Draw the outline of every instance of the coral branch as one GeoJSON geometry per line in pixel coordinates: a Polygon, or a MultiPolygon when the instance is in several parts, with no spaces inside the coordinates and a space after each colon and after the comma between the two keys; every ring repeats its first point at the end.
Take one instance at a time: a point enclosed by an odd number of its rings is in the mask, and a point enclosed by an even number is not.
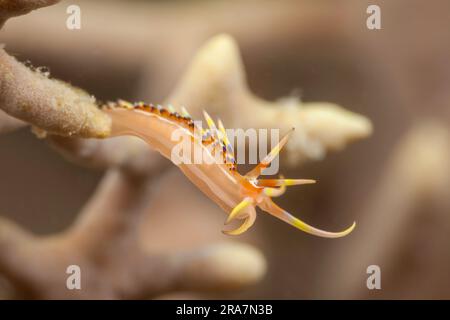
{"type": "MultiPolygon", "coordinates": [[[[369,136],[372,131],[371,121],[363,116],[351,112],[331,103],[302,103],[293,99],[287,99],[283,102],[271,103],[256,97],[249,91],[245,82],[245,75],[236,42],[229,35],[219,35],[210,40],[197,54],[186,73],[181,79],[173,92],[166,101],[178,106],[185,105],[198,117],[204,107],[210,112],[223,119],[228,127],[239,128],[279,128],[285,131],[293,127],[297,128],[287,148],[290,161],[294,166],[306,160],[316,160],[324,158],[327,150],[340,150],[353,141],[369,136]]],[[[73,141],[61,138],[53,138],[52,141],[69,157],[87,165],[102,166],[120,165],[130,167],[132,171],[144,173],[152,168],[161,166],[163,162],[143,145],[128,138],[114,142],[106,141],[73,141]],[[151,153],[153,159],[147,163],[140,161],[151,153]]]]}
{"type": "Polygon", "coordinates": [[[10,18],[16,16],[25,14],[31,11],[42,7],[49,6],[56,3],[61,0],[2,0],[0,3],[0,29],[5,21],[10,18]]]}
{"type": "MultiPolygon", "coordinates": [[[[24,293],[36,298],[146,298],[177,290],[224,290],[240,288],[257,282],[265,273],[265,260],[259,251],[247,245],[221,244],[193,249],[165,250],[160,230],[152,240],[160,245],[156,249],[143,240],[143,234],[151,236],[151,230],[144,220],[149,215],[158,215],[158,203],[155,199],[149,204],[149,195],[156,193],[148,176],[141,180],[135,177],[163,168],[162,161],[141,142],[132,138],[104,140],[87,140],[77,138],[103,138],[109,135],[110,120],[98,109],[94,98],[78,89],[27,68],[0,50],[0,108],[9,114],[50,133],[49,140],[69,157],[88,165],[100,167],[118,167],[122,169],[110,169],[98,189],[73,225],[66,231],[50,236],[38,237],[7,221],[0,221],[0,271],[24,293]],[[80,265],[82,273],[82,290],[68,290],[65,286],[67,276],[66,269],[71,264],[80,265]]],[[[196,117],[203,108],[224,119],[227,127],[298,128],[289,152],[292,159],[299,160],[319,159],[324,156],[326,150],[340,149],[353,140],[366,137],[371,133],[371,121],[330,104],[304,105],[296,101],[271,103],[255,97],[248,88],[236,43],[230,36],[222,35],[214,38],[200,50],[175,90],[165,102],[187,106],[196,117]]],[[[135,43],[144,42],[133,39],[128,46],[114,41],[109,56],[119,58],[124,55],[144,57],[149,52],[136,52],[145,47],[147,51],[161,52],[135,43]]],[[[264,24],[272,39],[276,39],[294,21],[298,21],[296,11],[289,6],[274,16],[284,29],[273,32],[270,24],[264,24]],[[288,15],[290,23],[282,23],[288,15]]],[[[193,49],[201,38],[194,25],[183,47],[193,49]]],[[[242,23],[240,35],[254,44],[263,39],[262,33],[254,42],[257,26],[249,33],[242,23]]],[[[179,34],[171,30],[172,41],[163,45],[167,48],[179,48],[179,34]]],[[[273,18],[272,6],[260,14],[258,19],[273,18]]],[[[174,226],[170,219],[170,230],[184,230],[186,225],[174,226]]],[[[179,52],[180,59],[168,59],[172,65],[186,56],[179,52]]],[[[248,7],[247,18],[253,17],[253,5],[248,7]]],[[[136,32],[147,41],[148,33],[136,32]]],[[[105,38],[94,32],[95,41],[105,38]]],[[[198,20],[198,16],[192,13],[190,22],[198,20]]],[[[224,25],[228,15],[216,27],[224,25]]],[[[166,204],[171,199],[166,191],[166,204]]],[[[147,17],[141,21],[156,21],[147,17]]],[[[140,29],[157,30],[153,28],[144,28],[139,24],[140,29]]],[[[166,216],[170,210],[163,210],[166,216]]],[[[163,235],[167,229],[161,228],[163,235]]],[[[244,19],[246,27],[249,21],[244,19]]]]}
{"type": "Polygon", "coordinates": [[[108,135],[110,128],[110,119],[98,109],[94,98],[83,91],[60,81],[49,79],[43,74],[37,71],[32,71],[7,54],[4,50],[0,48],[0,108],[10,115],[29,123],[51,133],[66,136],[93,137],[104,137],[108,135]]]}
{"type": "Polygon", "coordinates": [[[179,251],[174,253],[162,252],[150,252],[140,240],[140,222],[146,214],[146,206],[141,206],[148,196],[144,182],[132,179],[119,171],[110,171],[104,179],[97,192],[70,229],[60,234],[46,237],[35,237],[6,221],[0,221],[0,271],[12,282],[33,298],[146,298],[177,290],[193,290],[198,291],[215,289],[221,291],[239,288],[257,282],[265,274],[265,260],[257,250],[249,246],[229,243],[210,245],[203,248],[179,251]],[[82,290],[67,290],[65,285],[67,276],[66,269],[72,263],[81,267],[82,290]]]}
{"type": "Polygon", "coordinates": [[[364,138],[370,135],[372,131],[372,126],[370,120],[363,116],[348,111],[336,105],[329,103],[302,103],[295,99],[288,99],[278,102],[268,102],[254,96],[249,90],[245,80],[245,75],[236,42],[229,35],[219,35],[210,40],[204,47],[200,49],[189,68],[168,100],[175,105],[186,105],[190,107],[194,114],[199,114],[202,108],[207,108],[209,112],[223,119],[227,126],[235,128],[279,128],[286,131],[293,127],[297,129],[293,135],[287,147],[292,164],[298,165],[300,161],[322,159],[325,155],[327,150],[340,150],[353,141],[364,138]]]}
{"type": "Polygon", "coordinates": [[[146,176],[152,173],[159,172],[170,163],[162,157],[156,152],[150,149],[147,144],[138,138],[132,137],[118,137],[105,140],[70,138],[53,135],[49,135],[48,140],[53,147],[68,159],[80,165],[96,168],[120,167],[126,172],[135,176],[146,176]]]}

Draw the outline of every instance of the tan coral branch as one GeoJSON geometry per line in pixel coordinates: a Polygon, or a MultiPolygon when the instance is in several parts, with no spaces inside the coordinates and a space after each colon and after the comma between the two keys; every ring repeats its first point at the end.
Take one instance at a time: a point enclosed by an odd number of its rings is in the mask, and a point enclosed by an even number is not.
{"type": "Polygon", "coordinates": [[[128,173],[134,176],[147,176],[153,173],[159,172],[168,166],[170,162],[163,158],[156,152],[150,149],[147,144],[140,139],[135,137],[119,137],[108,139],[90,139],[72,138],[53,135],[50,135],[47,140],[56,150],[69,160],[79,165],[101,169],[113,167],[119,167],[128,173]]]}
{"type": "Polygon", "coordinates": [[[292,136],[287,148],[291,162],[296,165],[307,160],[316,160],[324,158],[328,150],[340,150],[353,141],[365,138],[372,134],[372,125],[369,119],[334,104],[325,102],[303,103],[297,99],[287,99],[277,102],[269,102],[257,97],[251,93],[246,82],[246,78],[238,47],[234,39],[228,35],[224,34],[213,37],[199,50],[168,101],[176,105],[185,105],[190,107],[194,114],[200,114],[200,110],[205,108],[215,116],[222,118],[227,126],[233,128],[277,128],[286,131],[293,127],[297,129],[292,136]]]}
{"type": "Polygon", "coordinates": [[[5,21],[10,18],[16,16],[25,14],[33,10],[43,7],[53,5],[61,0],[2,0],[0,3],[0,29],[5,21]]]}
{"type": "Polygon", "coordinates": [[[156,252],[149,251],[139,237],[140,222],[147,213],[146,206],[141,206],[148,198],[145,182],[133,179],[119,171],[111,170],[105,177],[96,193],[71,228],[62,233],[43,237],[34,236],[6,220],[0,220],[0,271],[15,285],[21,287],[22,293],[34,298],[111,298],[115,299],[146,298],[177,290],[187,290],[200,291],[213,289],[220,291],[241,288],[259,281],[266,269],[264,258],[259,251],[248,245],[229,243],[209,245],[204,247],[173,252],[160,251],[156,252]],[[74,264],[81,268],[82,290],[68,290],[65,285],[67,277],[66,268],[74,264]]]}
{"type": "Polygon", "coordinates": [[[51,133],[65,136],[92,137],[104,137],[108,135],[110,130],[110,119],[97,108],[94,97],[79,89],[57,80],[50,79],[40,72],[31,70],[7,54],[4,50],[0,49],[0,108],[11,116],[20,119],[51,133]]]}

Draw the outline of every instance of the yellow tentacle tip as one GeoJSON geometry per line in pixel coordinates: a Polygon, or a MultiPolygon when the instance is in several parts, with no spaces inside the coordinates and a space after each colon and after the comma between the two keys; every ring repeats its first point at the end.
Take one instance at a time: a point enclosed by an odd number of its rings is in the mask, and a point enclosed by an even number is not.
{"type": "Polygon", "coordinates": [[[215,123],[210,116],[205,110],[203,110],[203,114],[206,120],[207,124],[210,129],[215,129],[216,127],[215,123]]]}
{"type": "Polygon", "coordinates": [[[239,235],[245,232],[246,231],[254,224],[256,216],[255,214],[250,214],[250,215],[246,217],[243,223],[238,228],[231,230],[222,230],[223,233],[227,235],[239,235]]]}
{"type": "Polygon", "coordinates": [[[223,233],[227,235],[237,235],[241,234],[247,230],[252,226],[255,221],[256,217],[256,212],[254,207],[247,208],[253,205],[253,199],[249,197],[245,197],[239,204],[238,203],[229,215],[225,223],[225,225],[229,224],[233,220],[237,218],[241,219],[245,219],[243,223],[240,226],[233,230],[222,230],[223,233]],[[246,216],[238,216],[245,210],[246,216]]]}
{"type": "Polygon", "coordinates": [[[356,226],[356,222],[352,222],[354,223],[348,228],[342,231],[338,232],[332,232],[321,230],[305,224],[305,223],[298,221],[293,225],[300,229],[306,232],[316,236],[327,238],[339,238],[344,237],[351,233],[354,229],[356,226]]]}
{"type": "Polygon", "coordinates": [[[284,194],[286,190],[286,185],[284,184],[280,184],[282,185],[278,188],[265,187],[263,190],[264,194],[269,197],[278,197],[284,194]]]}
{"type": "Polygon", "coordinates": [[[285,182],[286,186],[302,185],[307,184],[315,184],[316,182],[316,180],[310,179],[285,179],[285,182]]]}
{"type": "Polygon", "coordinates": [[[248,198],[246,198],[239,203],[239,204],[234,207],[232,211],[227,218],[225,224],[229,224],[232,220],[236,218],[241,211],[251,204],[252,204],[252,199],[248,198]]]}
{"type": "Polygon", "coordinates": [[[348,228],[345,230],[339,233],[342,235],[339,237],[343,237],[349,234],[355,229],[356,225],[356,221],[354,221],[352,225],[348,228]]]}

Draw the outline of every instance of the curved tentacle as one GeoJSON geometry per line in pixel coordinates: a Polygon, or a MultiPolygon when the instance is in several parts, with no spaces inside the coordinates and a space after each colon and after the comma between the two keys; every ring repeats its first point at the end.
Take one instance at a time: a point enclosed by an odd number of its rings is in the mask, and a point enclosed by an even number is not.
{"type": "Polygon", "coordinates": [[[346,230],[339,232],[331,232],[322,230],[309,225],[297,218],[293,216],[289,213],[277,205],[269,198],[267,199],[259,205],[261,209],[276,217],[297,228],[307,233],[317,236],[328,238],[337,238],[345,236],[349,234],[355,228],[356,224],[355,222],[348,228],[346,230]]]}
{"type": "Polygon", "coordinates": [[[253,199],[249,197],[245,197],[240,203],[234,207],[232,211],[227,218],[225,224],[228,224],[234,219],[244,210],[248,207],[248,206],[253,204],[253,199]]]}
{"type": "Polygon", "coordinates": [[[256,219],[256,212],[255,207],[251,206],[246,210],[248,210],[248,214],[244,221],[238,228],[231,230],[225,230],[221,231],[225,234],[230,235],[239,235],[243,233],[249,229],[254,223],[256,219]]]}

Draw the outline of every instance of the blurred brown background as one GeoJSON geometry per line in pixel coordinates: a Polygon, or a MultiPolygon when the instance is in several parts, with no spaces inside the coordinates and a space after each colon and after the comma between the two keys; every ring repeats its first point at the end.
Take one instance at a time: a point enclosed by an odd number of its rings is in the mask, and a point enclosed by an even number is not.
{"type": "MultiPolygon", "coordinates": [[[[359,224],[351,236],[337,240],[321,239],[306,235],[262,214],[247,238],[259,246],[267,257],[269,265],[268,275],[262,283],[233,297],[290,299],[311,298],[450,298],[450,279],[446,274],[450,266],[448,189],[436,197],[407,196],[395,187],[387,197],[380,196],[385,186],[403,186],[401,182],[388,180],[397,176],[391,160],[404,136],[425,120],[437,119],[439,126],[450,128],[450,2],[444,0],[422,1],[417,0],[377,1],[346,0],[342,1],[219,1],[67,1],[10,21],[0,33],[0,42],[21,61],[29,60],[36,66],[49,66],[52,75],[81,87],[105,100],[119,98],[160,102],[166,97],[198,47],[214,34],[226,32],[235,37],[240,47],[250,88],[256,95],[272,100],[298,91],[303,101],[331,101],[366,116],[373,121],[374,133],[369,139],[359,142],[338,153],[331,153],[322,161],[283,171],[285,176],[315,178],[319,184],[291,190],[278,201],[285,208],[314,225],[336,230],[354,220],[359,224]],[[79,4],[82,11],[82,30],[70,31],[65,28],[67,4],[79,4]],[[380,265],[382,272],[382,291],[366,289],[366,269],[369,264],[380,265]],[[366,8],[371,3],[381,7],[382,30],[368,30],[366,8]],[[392,238],[385,235],[394,216],[381,220],[383,212],[374,213],[375,208],[402,217],[392,238]],[[408,206],[396,205],[398,198],[404,199],[408,206]]],[[[39,234],[49,234],[66,229],[94,190],[103,172],[79,167],[68,162],[25,129],[0,137],[0,213],[39,234]]],[[[449,163],[445,167],[425,168],[438,172],[445,181],[449,163]]]]}

